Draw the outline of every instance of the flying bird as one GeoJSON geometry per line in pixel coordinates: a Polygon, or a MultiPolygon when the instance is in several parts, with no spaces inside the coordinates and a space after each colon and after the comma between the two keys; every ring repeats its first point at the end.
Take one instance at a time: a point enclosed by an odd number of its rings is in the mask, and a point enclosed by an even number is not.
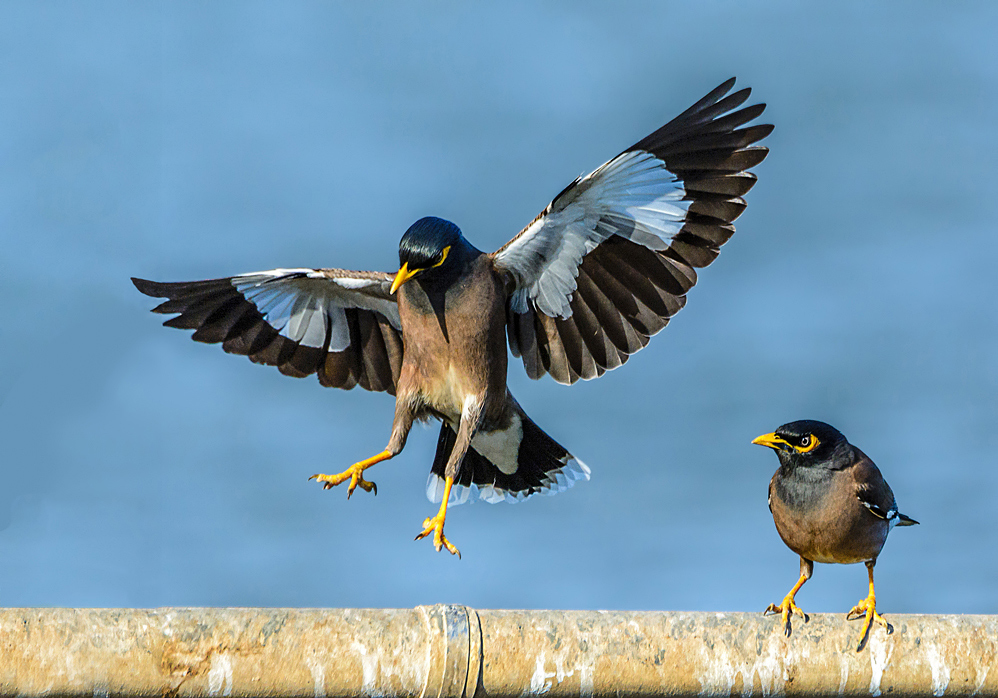
{"type": "Polygon", "coordinates": [[[395,396],[395,414],[390,438],[384,450],[336,474],[313,475],[326,489],[347,482],[348,498],[357,487],[377,493],[365,470],[402,452],[413,421],[434,417],[442,422],[426,494],[440,509],[425,521],[417,539],[432,535],[435,548],[460,553],[443,533],[448,505],[474,495],[492,503],[559,491],[590,475],[588,467],[536,426],[507,389],[507,346],[534,380],[546,374],[563,384],[597,377],[627,361],[685,305],[687,291],[697,282],[696,269],[711,264],[730,235],[756,177],[746,170],[763,161],[769,149],[754,144],[772,132],[772,125],[745,126],[764,112],[764,103],[739,109],[751,92],[749,88],[729,94],[736,80],[730,79],[661,128],[586,175],[576,178],[523,230],[496,252],[486,253],[473,246],[454,223],[430,216],[416,221],[400,239],[398,272],[390,273],[321,268],[284,268],[204,281],[163,283],[132,278],[141,293],[168,299],[152,311],[177,315],[163,324],[194,331],[193,340],[222,344],[222,348],[300,378],[315,373],[323,386],[384,391],[395,396]]]}
{"type": "Polygon", "coordinates": [[[899,512],[893,492],[872,460],[858,448],[850,444],[838,430],[822,421],[802,420],[783,425],[774,432],[757,437],[752,443],[775,449],[781,465],[770,481],[769,506],[778,532],[787,546],[800,556],[800,578],[779,605],[771,603],[764,613],[780,613],[786,636],[791,634],[790,616],[795,613],[807,621],[808,617],[795,603],[794,596],[812,575],[814,562],[846,564],[864,562],[868,570],[869,584],[868,596],[860,601],[846,616],[848,620],[864,619],[857,651],[865,645],[872,623],[883,626],[889,635],[894,629],[876,610],[873,569],[888,535],[894,526],[911,526],[919,522],[899,512]]]}

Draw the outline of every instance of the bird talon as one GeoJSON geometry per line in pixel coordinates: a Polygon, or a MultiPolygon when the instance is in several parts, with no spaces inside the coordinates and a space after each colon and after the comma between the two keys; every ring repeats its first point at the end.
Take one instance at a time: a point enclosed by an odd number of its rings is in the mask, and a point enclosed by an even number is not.
{"type": "Polygon", "coordinates": [[[391,453],[387,450],[371,458],[355,463],[344,471],[335,475],[319,474],[311,476],[308,480],[315,480],[322,483],[324,489],[329,489],[350,480],[347,492],[348,500],[358,486],[368,492],[372,492],[377,496],[377,487],[375,483],[363,479],[363,471],[379,462],[386,460],[392,457],[391,453]]]}
{"type": "Polygon", "coordinates": [[[439,515],[424,520],[423,524],[424,530],[417,535],[414,540],[420,540],[433,533],[433,544],[436,551],[439,552],[445,547],[451,554],[456,555],[461,559],[461,554],[458,548],[449,541],[443,533],[444,522],[445,518],[439,515]]]}
{"type": "Polygon", "coordinates": [[[871,595],[861,601],[846,614],[846,619],[850,621],[865,618],[860,634],[860,641],[856,651],[861,651],[866,644],[873,625],[874,623],[883,627],[888,635],[893,634],[893,626],[880,614],[876,610],[876,604],[874,596],[871,591],[871,595]]]}
{"type": "Polygon", "coordinates": [[[764,612],[764,615],[779,614],[784,625],[784,634],[790,638],[792,629],[791,622],[791,618],[795,613],[803,618],[806,624],[809,620],[809,616],[800,609],[795,603],[792,596],[787,595],[779,605],[771,603],[764,612]]]}

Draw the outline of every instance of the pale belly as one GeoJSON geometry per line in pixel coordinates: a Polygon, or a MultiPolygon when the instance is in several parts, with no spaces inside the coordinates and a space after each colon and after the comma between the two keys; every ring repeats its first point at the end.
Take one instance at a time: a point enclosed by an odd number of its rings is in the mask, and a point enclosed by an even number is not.
{"type": "Polygon", "coordinates": [[[421,392],[421,396],[426,405],[436,412],[443,415],[455,426],[459,423],[461,417],[469,408],[469,403],[479,399],[482,392],[482,386],[475,385],[473,380],[469,380],[467,372],[461,370],[450,362],[447,367],[438,375],[426,382],[421,392]]]}

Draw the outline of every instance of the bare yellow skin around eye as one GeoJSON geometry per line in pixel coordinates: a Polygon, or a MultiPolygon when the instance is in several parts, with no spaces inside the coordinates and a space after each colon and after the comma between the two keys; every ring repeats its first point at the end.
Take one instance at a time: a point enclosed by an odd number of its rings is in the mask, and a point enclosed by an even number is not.
{"type": "Polygon", "coordinates": [[[435,268],[441,266],[445,261],[452,246],[447,246],[442,251],[440,260],[431,266],[430,268],[435,268]]]}
{"type": "Polygon", "coordinates": [[[813,434],[809,436],[809,442],[807,446],[794,446],[795,450],[802,454],[810,452],[814,450],[819,445],[819,441],[813,434]]]}
{"type": "Polygon", "coordinates": [[[442,251],[440,260],[430,267],[409,269],[407,263],[404,263],[395,277],[390,289],[390,294],[394,294],[401,285],[405,283],[419,273],[429,268],[435,268],[441,266],[446,260],[451,246],[447,246],[442,251]]]}

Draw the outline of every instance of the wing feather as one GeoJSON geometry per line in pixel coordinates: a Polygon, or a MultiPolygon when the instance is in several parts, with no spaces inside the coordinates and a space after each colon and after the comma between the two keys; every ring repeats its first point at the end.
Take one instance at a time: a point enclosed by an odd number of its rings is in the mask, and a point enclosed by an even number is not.
{"type": "Polygon", "coordinates": [[[321,385],[349,389],[359,384],[366,389],[394,393],[401,365],[403,347],[397,306],[389,291],[393,275],[375,272],[354,272],[336,269],[278,269],[204,281],[162,283],[133,278],[136,288],[147,295],[168,299],[152,311],[176,316],[163,323],[167,326],[195,330],[191,338],[204,343],[221,343],[224,351],[247,356],[253,362],[277,367],[285,375],[300,377],[316,374],[321,385]]]}
{"type": "Polygon", "coordinates": [[[748,170],[765,159],[769,149],[754,144],[772,132],[772,125],[746,125],[764,113],[764,103],[740,108],[750,95],[749,88],[729,94],[735,83],[731,78],[673,120],[584,177],[580,177],[559,193],[538,217],[492,256],[496,269],[505,276],[508,285],[507,332],[513,355],[521,357],[528,374],[535,379],[547,373],[563,384],[593,378],[624,363],[629,355],[641,349],[685,304],[685,295],[697,281],[696,269],[709,265],[735,230],[732,224],[745,209],[744,197],[757,180],[748,170]]]}

